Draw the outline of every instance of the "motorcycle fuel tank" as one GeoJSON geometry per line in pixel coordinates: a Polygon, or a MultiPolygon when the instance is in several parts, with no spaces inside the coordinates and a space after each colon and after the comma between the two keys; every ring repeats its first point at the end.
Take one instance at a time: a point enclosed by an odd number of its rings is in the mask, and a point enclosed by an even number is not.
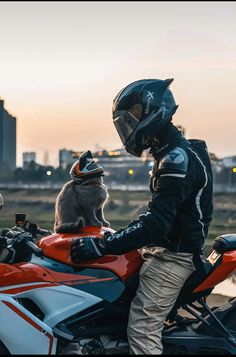
{"type": "Polygon", "coordinates": [[[39,246],[43,251],[45,256],[52,258],[66,264],[76,267],[98,268],[112,271],[123,281],[127,279],[131,276],[136,272],[137,272],[142,264],[142,258],[140,254],[137,250],[119,256],[107,255],[95,260],[91,260],[77,264],[72,261],[70,256],[70,252],[71,244],[73,239],[82,238],[88,236],[94,236],[100,238],[102,238],[105,231],[115,232],[111,229],[103,227],[101,228],[92,226],[88,226],[83,228],[79,234],[71,233],[63,234],[53,233],[52,235],[45,237],[40,241],[39,246]]]}

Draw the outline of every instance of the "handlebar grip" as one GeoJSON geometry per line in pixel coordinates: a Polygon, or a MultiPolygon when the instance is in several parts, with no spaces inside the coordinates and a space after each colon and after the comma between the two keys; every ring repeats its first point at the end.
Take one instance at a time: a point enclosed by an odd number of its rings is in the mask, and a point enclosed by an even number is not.
{"type": "Polygon", "coordinates": [[[30,247],[32,251],[35,255],[39,257],[43,255],[43,252],[41,248],[39,248],[36,244],[31,241],[27,241],[26,243],[28,247],[30,247]]]}

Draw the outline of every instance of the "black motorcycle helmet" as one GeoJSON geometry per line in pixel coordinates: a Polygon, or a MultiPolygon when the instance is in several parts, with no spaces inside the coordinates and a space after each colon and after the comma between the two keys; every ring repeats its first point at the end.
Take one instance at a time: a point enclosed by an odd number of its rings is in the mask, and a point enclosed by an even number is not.
{"type": "Polygon", "coordinates": [[[72,180],[80,182],[88,178],[104,176],[104,171],[102,167],[97,164],[93,158],[91,151],[86,151],[81,154],[79,158],[72,166],[70,170],[70,175],[72,179],[72,180]]]}
{"type": "Polygon", "coordinates": [[[168,87],[173,81],[173,79],[160,80],[161,79],[142,79],[129,84],[119,92],[113,101],[113,107],[112,111],[114,124],[122,142],[125,147],[126,151],[135,156],[140,157],[143,151],[151,146],[151,140],[154,136],[156,137],[160,131],[171,119],[178,107],[172,93],[168,87]]]}

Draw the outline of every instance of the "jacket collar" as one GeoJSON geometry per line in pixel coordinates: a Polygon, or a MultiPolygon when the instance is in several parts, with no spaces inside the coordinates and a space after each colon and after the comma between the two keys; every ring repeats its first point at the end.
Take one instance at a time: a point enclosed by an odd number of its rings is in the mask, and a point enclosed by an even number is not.
{"type": "Polygon", "coordinates": [[[170,122],[166,127],[164,127],[160,134],[160,137],[158,138],[160,143],[158,147],[151,147],[150,152],[153,156],[156,161],[158,161],[170,151],[177,146],[180,145],[183,147],[189,146],[190,144],[183,136],[181,132],[170,122]]]}

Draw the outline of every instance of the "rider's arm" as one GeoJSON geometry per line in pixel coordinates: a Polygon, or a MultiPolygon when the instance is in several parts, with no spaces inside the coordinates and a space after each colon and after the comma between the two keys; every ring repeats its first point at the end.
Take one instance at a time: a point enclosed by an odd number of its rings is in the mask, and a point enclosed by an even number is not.
{"type": "Polygon", "coordinates": [[[166,236],[171,229],[175,220],[177,214],[183,203],[192,191],[193,187],[194,176],[189,164],[188,155],[184,152],[180,152],[178,161],[180,164],[170,160],[171,156],[165,157],[161,160],[156,174],[158,178],[151,202],[149,204],[149,208],[146,214],[140,216],[139,220],[125,228],[113,234],[107,233],[103,239],[95,238],[82,239],[74,247],[74,252],[73,257],[77,256],[84,259],[98,257],[107,254],[122,254],[126,252],[146,246],[162,246],[171,248],[171,243],[167,240],[166,236]]]}

